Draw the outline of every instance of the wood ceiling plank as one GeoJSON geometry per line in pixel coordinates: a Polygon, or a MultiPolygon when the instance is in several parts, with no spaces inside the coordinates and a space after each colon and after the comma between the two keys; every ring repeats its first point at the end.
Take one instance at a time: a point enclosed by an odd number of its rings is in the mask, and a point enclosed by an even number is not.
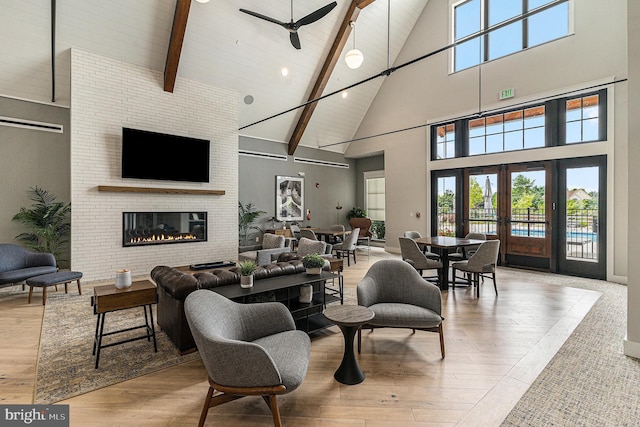
{"type": "Polygon", "coordinates": [[[173,92],[178,69],[179,62],[191,3],[191,0],[177,0],[169,46],[165,65],[164,78],[164,91],[173,92]]]}
{"type": "MultiPolygon", "coordinates": [[[[350,23],[356,21],[361,10],[365,7],[374,2],[376,0],[352,0],[337,33],[328,55],[322,67],[319,75],[312,88],[308,101],[313,100],[321,96],[326,86],[350,34],[351,30],[350,23]]],[[[288,154],[293,156],[315,109],[318,102],[313,102],[304,107],[293,132],[288,147],[288,154]]]]}

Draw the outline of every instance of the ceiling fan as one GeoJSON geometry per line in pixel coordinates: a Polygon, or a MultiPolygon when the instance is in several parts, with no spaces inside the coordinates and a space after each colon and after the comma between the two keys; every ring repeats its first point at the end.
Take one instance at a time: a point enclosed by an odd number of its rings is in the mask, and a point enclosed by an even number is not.
{"type": "Polygon", "coordinates": [[[302,26],[307,25],[319,20],[329,13],[332,9],[336,7],[337,2],[335,1],[307,15],[295,22],[293,19],[293,0],[291,0],[291,18],[290,22],[286,23],[255,12],[244,9],[239,9],[240,11],[264,20],[274,23],[283,27],[289,31],[291,44],[297,49],[301,49],[300,40],[296,30],[302,26]]]}

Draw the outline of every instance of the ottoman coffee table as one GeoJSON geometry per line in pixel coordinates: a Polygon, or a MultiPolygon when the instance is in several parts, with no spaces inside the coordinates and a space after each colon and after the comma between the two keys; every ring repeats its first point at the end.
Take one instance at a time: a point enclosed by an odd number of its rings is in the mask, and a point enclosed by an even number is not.
{"type": "Polygon", "coordinates": [[[72,281],[76,280],[79,294],[81,295],[81,288],[80,279],[84,275],[80,272],[72,271],[59,271],[53,273],[32,277],[26,280],[26,283],[29,287],[28,303],[31,303],[31,300],[34,287],[41,287],[43,290],[43,298],[42,305],[46,304],[47,287],[65,283],[65,293],[67,293],[68,289],[67,285],[72,281]]]}
{"type": "Polygon", "coordinates": [[[340,366],[333,376],[339,382],[345,384],[352,385],[361,383],[365,379],[365,375],[359,367],[354,352],[354,336],[360,327],[374,318],[374,312],[367,307],[356,305],[333,305],[326,308],[323,315],[338,326],[342,331],[344,338],[344,352],[343,359],[340,366]]]}

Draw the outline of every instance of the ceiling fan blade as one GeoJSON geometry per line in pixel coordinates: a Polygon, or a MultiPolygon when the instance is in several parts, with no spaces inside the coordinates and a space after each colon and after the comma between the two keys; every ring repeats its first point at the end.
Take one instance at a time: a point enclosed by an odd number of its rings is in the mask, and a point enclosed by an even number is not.
{"type": "Polygon", "coordinates": [[[297,49],[301,49],[301,46],[299,37],[297,33],[298,32],[292,31],[294,32],[290,32],[290,40],[292,45],[297,49]]]}
{"type": "Polygon", "coordinates": [[[266,21],[271,22],[277,24],[286,28],[288,24],[269,17],[249,10],[243,9],[239,9],[240,11],[266,21]]]}
{"type": "Polygon", "coordinates": [[[307,15],[296,22],[294,28],[298,28],[301,26],[310,24],[322,18],[329,13],[332,9],[336,7],[337,2],[335,1],[307,15]]]}

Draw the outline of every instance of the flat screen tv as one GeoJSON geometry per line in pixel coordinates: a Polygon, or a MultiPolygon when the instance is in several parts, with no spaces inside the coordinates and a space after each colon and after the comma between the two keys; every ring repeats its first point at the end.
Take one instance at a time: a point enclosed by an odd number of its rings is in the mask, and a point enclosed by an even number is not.
{"type": "Polygon", "coordinates": [[[122,139],[122,178],[129,178],[180,181],[195,182],[209,182],[209,167],[210,141],[201,139],[159,133],[128,128],[123,128],[122,139]]]}

